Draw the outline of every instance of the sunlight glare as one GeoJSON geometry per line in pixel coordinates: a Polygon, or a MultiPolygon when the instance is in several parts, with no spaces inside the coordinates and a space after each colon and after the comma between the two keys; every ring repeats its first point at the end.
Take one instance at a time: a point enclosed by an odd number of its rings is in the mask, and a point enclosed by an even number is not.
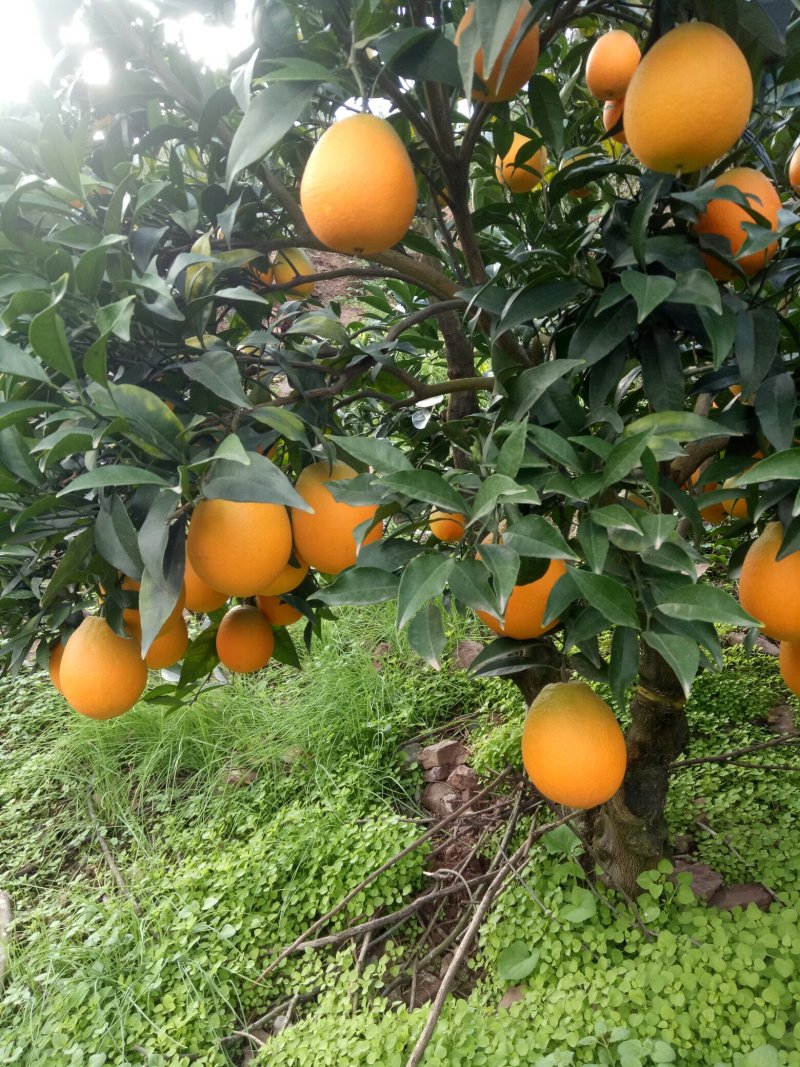
{"type": "Polygon", "coordinates": [[[21,101],[25,99],[32,84],[38,80],[46,80],[50,72],[52,57],[42,41],[36,12],[30,4],[1,3],[0,8],[0,103],[21,101]]]}

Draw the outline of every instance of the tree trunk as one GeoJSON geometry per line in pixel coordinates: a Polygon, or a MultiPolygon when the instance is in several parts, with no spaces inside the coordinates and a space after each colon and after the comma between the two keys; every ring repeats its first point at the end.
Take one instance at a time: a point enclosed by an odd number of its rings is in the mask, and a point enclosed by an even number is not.
{"type": "Polygon", "coordinates": [[[669,777],[669,765],[685,747],[688,739],[688,728],[685,712],[686,699],[677,677],[661,656],[642,641],[639,668],[639,681],[631,709],[632,724],[627,736],[628,766],[622,787],[608,803],[590,815],[588,827],[594,850],[610,881],[619,888],[633,896],[639,893],[637,878],[642,872],[655,867],[668,851],[668,837],[664,813],[669,777]]]}

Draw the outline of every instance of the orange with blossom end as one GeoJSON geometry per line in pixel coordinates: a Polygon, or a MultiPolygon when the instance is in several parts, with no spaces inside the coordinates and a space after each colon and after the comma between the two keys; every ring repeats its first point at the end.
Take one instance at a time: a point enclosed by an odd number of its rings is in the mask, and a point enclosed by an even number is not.
{"type": "MultiPolygon", "coordinates": [[[[606,132],[610,132],[623,120],[624,106],[624,98],[617,100],[608,101],[604,104],[602,116],[603,125],[606,132]]],[[[612,140],[622,144],[628,144],[623,125],[619,130],[611,135],[612,140]]]]}
{"type": "Polygon", "coordinates": [[[205,499],[195,508],[187,536],[187,551],[194,569],[201,579],[213,589],[231,596],[254,596],[277,577],[285,568],[292,550],[291,526],[286,508],[279,504],[256,502],[240,502],[218,499],[205,499]]]}
{"type": "Polygon", "coordinates": [[[188,629],[185,620],[181,618],[177,624],[155,639],[145,655],[145,665],[152,670],[158,670],[170,667],[179,662],[185,654],[189,643],[188,629]]]}
{"type": "Polygon", "coordinates": [[[123,714],[132,708],[143,694],[147,681],[147,669],[141,657],[141,651],[138,640],[117,636],[103,618],[91,616],[84,619],[70,637],[61,659],[59,674],[61,690],[68,703],[79,713],[92,718],[104,720],[123,714]]]}
{"type": "Polygon", "coordinates": [[[529,709],[522,733],[522,753],[525,770],[536,788],[546,797],[555,803],[578,809],[593,808],[608,801],[622,785],[627,765],[626,743],[621,729],[611,708],[585,682],[552,683],[543,688],[529,709]]]}
{"type": "Polygon", "coordinates": [[[760,622],[763,634],[781,641],[800,642],[800,551],[791,552],[781,560],[776,559],[783,539],[783,530],[779,521],[767,524],[762,534],[749,548],[742,565],[739,583],[739,597],[742,608],[760,622]]]}
{"type": "MultiPolygon", "coordinates": [[[[484,100],[493,103],[509,100],[517,94],[533,75],[538,61],[540,44],[539,25],[535,24],[525,34],[514,49],[511,59],[507,61],[507,54],[517,40],[524,21],[531,10],[528,0],[523,0],[513,24],[489,73],[485,73],[483,48],[479,48],[475,56],[474,70],[484,87],[472,89],[473,100],[484,100]]],[[[475,5],[471,2],[460,22],[455,35],[455,44],[459,44],[461,36],[472,23],[475,15],[475,5]]]]}
{"type": "Polygon", "coordinates": [[[800,696],[800,642],[782,641],[780,645],[779,660],[780,672],[784,682],[789,690],[794,694],[800,696]]]}
{"type": "Polygon", "coordinates": [[[185,559],[185,575],[184,579],[185,597],[185,608],[191,612],[200,613],[207,613],[217,610],[225,604],[228,598],[227,594],[212,589],[195,571],[187,551],[185,559]]]}
{"type": "MultiPolygon", "coordinates": [[[[336,500],[325,483],[355,478],[357,472],[347,464],[339,461],[331,465],[323,460],[303,469],[296,483],[296,491],[313,509],[313,514],[292,507],[291,516],[295,547],[305,561],[321,573],[335,575],[356,563],[357,547],[354,531],[359,525],[374,518],[378,505],[352,505],[336,500]]],[[[362,542],[366,545],[379,540],[383,534],[381,523],[371,529],[362,542]]]]}
{"type": "Polygon", "coordinates": [[[222,664],[230,671],[236,673],[249,673],[257,671],[266,666],[273,654],[275,642],[272,628],[264,616],[255,606],[239,606],[230,610],[221,621],[216,638],[216,650],[222,664]]]}
{"type": "Polygon", "coordinates": [[[458,513],[452,513],[441,511],[432,511],[429,520],[429,528],[431,532],[440,542],[457,543],[463,539],[465,533],[466,523],[465,515],[458,513]]]}
{"type": "Polygon", "coordinates": [[[586,66],[586,83],[590,92],[599,100],[618,100],[624,97],[631,79],[640,62],[641,52],[636,40],[626,30],[616,29],[604,34],[596,41],[589,54],[586,66]]]}
{"type": "Polygon", "coordinates": [[[539,637],[557,625],[557,619],[544,626],[543,620],[550,593],[557,582],[567,571],[565,563],[560,560],[553,560],[540,578],[530,583],[521,584],[514,587],[508,600],[502,623],[487,612],[478,610],[477,615],[492,631],[500,636],[523,640],[539,637]]]}
{"type": "Polygon", "coordinates": [[[291,625],[303,617],[302,612],[278,596],[257,596],[256,601],[258,609],[270,623],[274,627],[291,625]]]}

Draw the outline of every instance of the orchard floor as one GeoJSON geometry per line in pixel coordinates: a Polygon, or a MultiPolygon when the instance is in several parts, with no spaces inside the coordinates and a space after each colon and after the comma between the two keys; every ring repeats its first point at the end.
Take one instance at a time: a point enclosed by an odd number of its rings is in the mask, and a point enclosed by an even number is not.
{"type": "MultiPolygon", "coordinates": [[[[418,662],[393,632],[391,607],[345,612],[299,674],[281,666],[210,692],[178,712],[144,705],[120,719],[98,725],[71,714],[40,673],[0,682],[0,887],[13,901],[15,915],[0,1006],[0,1064],[75,1067],[259,1064],[283,1067],[404,1067],[430,1008],[388,1002],[379,994],[399,964],[405,943],[392,942],[359,973],[352,946],[293,956],[261,985],[253,984],[273,951],[288,943],[364,877],[418,835],[420,771],[405,766],[399,752],[404,741],[451,718],[470,714],[473,764],[483,777],[517,757],[523,709],[515,688],[502,680],[477,681],[448,661],[438,675],[418,662]],[[283,1033],[260,1036],[264,1046],[228,1039],[258,1010],[313,989],[283,1033]],[[119,870],[126,896],[101,852],[98,828],[119,870]]],[[[562,1064],[800,1066],[800,746],[789,745],[748,757],[757,767],[705,764],[676,772],[668,811],[672,829],[697,840],[692,860],[706,862],[728,882],[764,882],[780,900],[767,911],[709,909],[664,872],[650,876],[640,902],[642,930],[623,901],[601,889],[590,893],[569,833],[543,838],[522,881],[513,883],[487,918],[471,963],[472,981],[448,1004],[422,1064],[452,1067],[549,1067],[562,1064]],[[526,962],[527,977],[504,980],[512,956],[526,962]]],[[[728,650],[726,670],[698,680],[690,704],[693,757],[722,752],[773,738],[765,718],[776,705],[790,703],[773,658],[728,650]]],[[[416,850],[382,876],[338,918],[340,927],[380,907],[395,910],[424,884],[424,852],[416,850]]],[[[468,636],[452,621],[451,641],[468,636]]]]}

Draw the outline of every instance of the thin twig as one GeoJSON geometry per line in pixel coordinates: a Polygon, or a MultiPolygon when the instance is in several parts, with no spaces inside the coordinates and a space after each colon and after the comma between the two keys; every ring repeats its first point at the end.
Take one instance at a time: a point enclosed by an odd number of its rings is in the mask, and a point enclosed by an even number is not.
{"type": "Polygon", "coordinates": [[[506,767],[481,791],[450,814],[438,822],[416,840],[394,855],[349,892],[328,912],[313,923],[290,945],[283,949],[252,984],[258,984],[311,935],[315,933],[331,919],[345,908],[347,904],[362,892],[379,877],[407,855],[414,851],[467,811],[476,803],[497,786],[511,771],[511,767],[506,767]]]}
{"type": "Polygon", "coordinates": [[[96,811],[92,799],[90,787],[87,797],[87,808],[94,832],[109,868],[121,892],[131,903],[137,915],[141,915],[141,907],[129,889],[114,859],[107,842],[101,830],[96,811]]]}
{"type": "Polygon", "coordinates": [[[769,741],[733,750],[713,756],[699,757],[678,761],[671,763],[669,769],[672,771],[708,763],[726,763],[740,756],[779,746],[800,743],[800,736],[777,738],[769,741]]]}

